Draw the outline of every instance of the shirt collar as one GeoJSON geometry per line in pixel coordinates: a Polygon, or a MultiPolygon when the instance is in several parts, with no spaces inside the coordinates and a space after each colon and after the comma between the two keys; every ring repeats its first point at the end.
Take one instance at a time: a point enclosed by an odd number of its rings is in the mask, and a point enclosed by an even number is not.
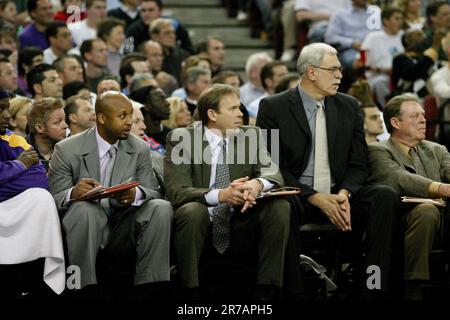
{"type": "Polygon", "coordinates": [[[139,8],[138,6],[136,10],[132,10],[128,7],[123,4],[120,7],[121,10],[126,13],[129,17],[134,19],[137,15],[139,12],[139,8]]]}
{"type": "Polygon", "coordinates": [[[411,149],[415,149],[417,152],[417,148],[411,148],[408,146],[395,139],[395,138],[391,136],[392,141],[399,147],[401,151],[404,155],[408,156],[410,155],[410,151],[411,149]]]}
{"type": "MultiPolygon", "coordinates": [[[[206,126],[204,127],[205,131],[205,135],[211,147],[211,150],[214,150],[219,144],[223,139],[223,138],[217,135],[211,130],[209,129],[206,126]]],[[[229,143],[230,137],[227,137],[226,139],[228,145],[229,143]]]]}
{"type": "Polygon", "coordinates": [[[311,108],[311,106],[315,106],[314,110],[315,110],[317,105],[320,104],[325,108],[324,99],[320,101],[318,101],[313,98],[299,85],[298,86],[298,90],[302,100],[303,104],[305,107],[306,108],[311,108]]]}
{"type": "MultiPolygon", "coordinates": [[[[96,138],[97,142],[99,151],[99,157],[100,159],[104,157],[104,155],[108,152],[112,145],[105,140],[99,135],[97,127],[95,128],[96,138]]],[[[117,142],[113,144],[117,147],[116,148],[118,147],[118,141],[117,142]]]]}

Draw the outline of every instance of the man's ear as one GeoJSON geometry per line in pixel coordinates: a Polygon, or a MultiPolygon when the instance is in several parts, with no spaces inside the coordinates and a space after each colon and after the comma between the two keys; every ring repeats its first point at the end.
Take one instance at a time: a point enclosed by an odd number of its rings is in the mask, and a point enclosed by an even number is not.
{"type": "Polygon", "coordinates": [[[216,112],[212,109],[208,109],[207,112],[208,117],[211,122],[215,122],[217,121],[216,112]]]}
{"type": "Polygon", "coordinates": [[[400,120],[398,118],[394,117],[393,116],[390,120],[390,123],[392,127],[398,130],[399,128],[399,124],[400,120]]]}
{"type": "Polygon", "coordinates": [[[77,124],[77,118],[78,118],[76,114],[75,113],[71,113],[70,115],[69,113],[69,117],[70,123],[75,124],[77,124]]]}
{"type": "Polygon", "coordinates": [[[37,83],[35,83],[34,85],[33,83],[33,88],[35,93],[41,95],[42,93],[42,85],[37,83]]]}
{"type": "Polygon", "coordinates": [[[39,123],[35,124],[35,129],[37,133],[41,134],[45,132],[45,126],[39,123]]]}
{"type": "Polygon", "coordinates": [[[97,116],[97,122],[98,122],[103,125],[105,124],[105,115],[102,113],[98,113],[97,116]]]}

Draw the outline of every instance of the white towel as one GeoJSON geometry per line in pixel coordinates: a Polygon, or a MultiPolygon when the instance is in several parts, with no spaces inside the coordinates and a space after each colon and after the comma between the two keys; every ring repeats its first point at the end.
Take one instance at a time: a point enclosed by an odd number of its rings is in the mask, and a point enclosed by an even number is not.
{"type": "Polygon", "coordinates": [[[45,258],[45,262],[43,278],[46,283],[55,293],[59,294],[65,289],[65,266],[60,223],[56,206],[50,193],[44,189],[36,188],[31,188],[16,196],[6,201],[0,203],[0,264],[17,264],[35,260],[39,258],[45,258]]]}

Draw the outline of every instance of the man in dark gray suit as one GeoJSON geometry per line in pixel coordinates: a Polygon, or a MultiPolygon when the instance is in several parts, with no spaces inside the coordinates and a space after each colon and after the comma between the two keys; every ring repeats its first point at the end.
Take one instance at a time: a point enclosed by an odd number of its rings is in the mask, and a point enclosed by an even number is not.
{"type": "Polygon", "coordinates": [[[248,126],[242,126],[242,115],[237,91],[232,86],[216,84],[202,94],[198,103],[199,116],[203,120],[190,128],[180,128],[169,133],[167,140],[168,147],[165,162],[165,180],[168,196],[176,208],[174,249],[179,277],[190,298],[195,298],[200,286],[198,271],[199,262],[204,250],[212,245],[219,254],[241,261],[256,254],[258,259],[257,284],[254,299],[270,298],[282,288],[285,254],[289,234],[290,218],[289,203],[284,199],[261,199],[257,204],[255,200],[261,192],[283,184],[283,180],[277,166],[271,160],[264,143],[259,128],[248,126]]]}
{"type": "MultiPolygon", "coordinates": [[[[130,241],[136,259],[134,285],[141,285],[157,282],[167,282],[169,278],[169,248],[171,223],[173,212],[170,203],[160,199],[159,187],[152,170],[151,153],[145,142],[130,133],[132,121],[133,108],[129,99],[122,93],[107,91],[98,98],[96,104],[97,126],[82,133],[64,140],[55,146],[55,151],[50,166],[49,179],[50,187],[62,219],[62,223],[66,236],[70,264],[79,266],[81,270],[81,287],[97,284],[96,263],[97,255],[101,247],[110,247],[117,244],[119,236],[126,234],[125,241],[130,241]],[[71,201],[102,184],[106,186],[112,186],[129,180],[139,181],[140,185],[105,200],[97,201],[71,201]],[[130,230],[123,230],[128,226],[130,230]]],[[[138,286],[142,289],[149,286],[138,286]]]]}

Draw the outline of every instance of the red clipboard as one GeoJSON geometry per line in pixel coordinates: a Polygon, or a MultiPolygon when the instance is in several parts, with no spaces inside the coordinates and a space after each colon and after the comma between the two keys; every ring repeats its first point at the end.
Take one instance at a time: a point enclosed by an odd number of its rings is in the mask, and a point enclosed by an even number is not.
{"type": "Polygon", "coordinates": [[[133,188],[140,185],[140,182],[131,182],[127,182],[109,187],[99,186],[89,191],[81,196],[77,198],[71,201],[76,201],[95,200],[110,197],[114,195],[133,188]]]}

